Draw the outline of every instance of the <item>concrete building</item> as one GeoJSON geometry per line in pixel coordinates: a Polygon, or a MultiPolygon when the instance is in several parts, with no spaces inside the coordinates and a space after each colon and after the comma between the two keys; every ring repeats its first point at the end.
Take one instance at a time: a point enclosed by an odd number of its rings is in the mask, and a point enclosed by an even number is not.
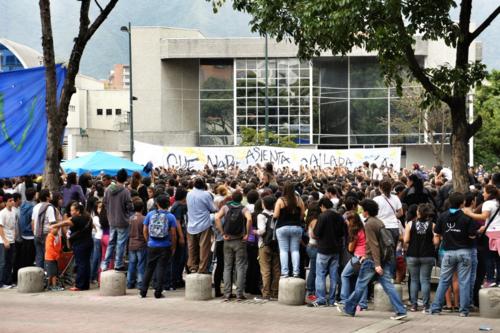
{"type": "Polygon", "coordinates": [[[128,65],[119,64],[115,64],[113,70],[110,71],[106,88],[111,89],[128,89],[130,85],[130,70],[128,65]]]}
{"type": "MultiPolygon", "coordinates": [[[[134,94],[137,98],[134,105],[134,139],[154,144],[176,146],[214,146],[239,145],[241,138],[241,129],[247,126],[259,130],[264,128],[265,82],[265,41],[261,38],[208,38],[196,30],[156,27],[132,27],[133,83],[134,94]]],[[[297,47],[289,43],[269,40],[269,129],[280,136],[293,136],[299,144],[335,149],[403,146],[403,165],[418,161],[424,165],[435,164],[423,122],[409,119],[398,103],[399,99],[394,87],[385,87],[377,61],[376,54],[357,48],[344,58],[325,53],[307,62],[296,59],[297,47]],[[405,122],[413,124],[410,130],[397,125],[405,122]]],[[[420,63],[427,68],[454,62],[454,51],[441,42],[425,41],[417,38],[415,52],[420,63]]],[[[481,59],[481,43],[473,43],[470,50],[470,61],[481,59]]],[[[406,83],[405,90],[416,89],[415,83],[406,83]]],[[[444,160],[449,161],[449,146],[444,160]]]]}

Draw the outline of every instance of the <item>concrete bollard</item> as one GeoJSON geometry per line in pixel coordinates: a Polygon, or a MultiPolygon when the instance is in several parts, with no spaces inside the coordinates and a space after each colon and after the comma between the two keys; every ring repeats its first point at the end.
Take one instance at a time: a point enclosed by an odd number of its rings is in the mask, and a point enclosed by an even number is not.
{"type": "Polygon", "coordinates": [[[198,301],[209,300],[213,298],[212,293],[212,279],[211,275],[207,274],[200,274],[194,273],[186,275],[185,284],[185,298],[188,300],[194,300],[198,301]]]}
{"type": "Polygon", "coordinates": [[[122,296],[126,294],[126,275],[122,272],[117,272],[113,270],[107,270],[109,271],[102,272],[100,276],[100,296],[122,296]]]}
{"type": "Polygon", "coordinates": [[[43,292],[45,287],[44,282],[44,269],[37,267],[26,267],[18,270],[18,293],[36,293],[43,292]]]}
{"type": "MultiPolygon", "coordinates": [[[[394,309],[387,295],[384,291],[382,286],[380,283],[376,283],[374,287],[374,310],[377,311],[383,311],[394,312],[394,309]]],[[[399,284],[394,284],[394,289],[395,287],[396,291],[400,298],[402,297],[402,286],[399,284]]]]}
{"type": "Polygon", "coordinates": [[[479,305],[480,317],[489,318],[493,318],[497,319],[500,318],[500,288],[488,288],[479,290],[479,305]]]}
{"type": "Polygon", "coordinates": [[[279,282],[279,288],[278,301],[280,304],[291,305],[305,305],[305,291],[306,281],[302,279],[298,278],[281,278],[279,282]]]}

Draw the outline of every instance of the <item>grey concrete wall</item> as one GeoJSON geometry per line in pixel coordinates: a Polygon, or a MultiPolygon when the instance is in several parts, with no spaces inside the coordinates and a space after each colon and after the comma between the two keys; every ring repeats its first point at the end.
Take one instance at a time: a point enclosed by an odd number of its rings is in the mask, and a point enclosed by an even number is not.
{"type": "MultiPolygon", "coordinates": [[[[418,163],[419,165],[423,165],[430,168],[431,167],[437,165],[437,163],[432,152],[432,146],[406,146],[406,159],[402,158],[401,165],[403,167],[411,168],[413,163],[418,163]]],[[[449,145],[445,146],[444,160],[444,164],[449,167],[451,166],[451,149],[449,145]]]]}
{"type": "Polygon", "coordinates": [[[184,59],[182,60],[165,60],[162,64],[162,129],[164,132],[193,131],[197,132],[199,128],[199,59],[184,59]]]}

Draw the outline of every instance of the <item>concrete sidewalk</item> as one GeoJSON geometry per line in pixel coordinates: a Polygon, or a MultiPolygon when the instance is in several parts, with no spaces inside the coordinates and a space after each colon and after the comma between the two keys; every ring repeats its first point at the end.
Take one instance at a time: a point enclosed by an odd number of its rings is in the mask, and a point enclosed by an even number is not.
{"type": "Polygon", "coordinates": [[[362,312],[355,318],[342,317],[334,307],[315,308],[283,306],[275,302],[260,303],[250,300],[239,303],[234,302],[224,303],[219,300],[203,302],[184,301],[184,290],[165,293],[166,299],[153,299],[151,289],[147,299],[140,299],[135,290],[128,290],[126,296],[116,297],[101,297],[96,289],[88,291],[73,293],[68,291],[62,292],[48,292],[37,294],[20,294],[15,290],[0,290],[0,333],[22,332],[51,333],[64,332],[68,333],[93,332],[105,333],[180,332],[261,332],[337,332],[419,332],[423,333],[436,332],[478,332],[480,325],[486,325],[500,332],[500,319],[483,319],[474,314],[468,318],[460,318],[457,313],[431,316],[420,313],[409,313],[407,320],[395,321],[388,319],[393,313],[370,311],[362,312]]]}

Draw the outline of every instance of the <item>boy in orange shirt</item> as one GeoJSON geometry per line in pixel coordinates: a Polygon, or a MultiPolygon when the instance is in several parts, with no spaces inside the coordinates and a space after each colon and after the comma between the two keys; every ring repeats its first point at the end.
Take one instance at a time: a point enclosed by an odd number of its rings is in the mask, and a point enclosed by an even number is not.
{"type": "Polygon", "coordinates": [[[62,241],[61,237],[59,233],[59,228],[51,227],[50,232],[47,236],[45,243],[45,269],[47,273],[49,281],[48,291],[62,291],[65,289],[57,285],[58,265],[57,261],[60,256],[62,245],[62,241]]]}

